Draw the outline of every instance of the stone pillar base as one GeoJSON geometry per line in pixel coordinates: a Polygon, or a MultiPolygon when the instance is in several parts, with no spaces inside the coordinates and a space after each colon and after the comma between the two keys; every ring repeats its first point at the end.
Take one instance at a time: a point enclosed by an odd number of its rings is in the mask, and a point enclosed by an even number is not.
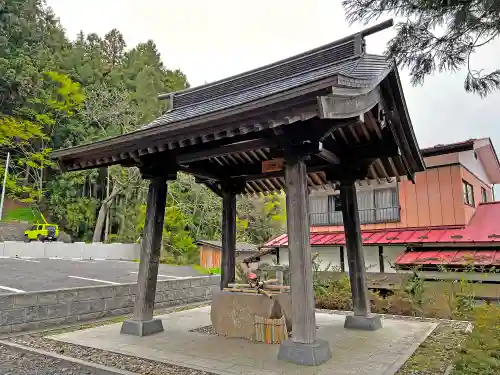
{"type": "Polygon", "coordinates": [[[371,314],[367,316],[354,315],[350,315],[346,316],[345,322],[343,327],[347,329],[352,329],[367,330],[374,331],[382,328],[381,317],[375,314],[371,314]]]}
{"type": "Polygon", "coordinates": [[[158,319],[154,319],[152,320],[144,321],[128,320],[123,322],[121,329],[121,334],[127,334],[137,336],[147,336],[164,331],[162,321],[158,319]]]}
{"type": "Polygon", "coordinates": [[[329,360],[332,355],[328,341],[318,339],[314,343],[308,344],[296,342],[291,340],[287,340],[281,343],[279,348],[278,359],[301,365],[317,366],[329,360]]]}

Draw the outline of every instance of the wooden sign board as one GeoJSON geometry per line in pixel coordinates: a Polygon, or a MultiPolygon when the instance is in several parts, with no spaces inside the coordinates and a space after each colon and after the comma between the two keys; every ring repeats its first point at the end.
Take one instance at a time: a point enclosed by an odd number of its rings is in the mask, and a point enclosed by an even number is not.
{"type": "Polygon", "coordinates": [[[279,171],[283,169],[284,165],[284,158],[277,158],[275,159],[274,159],[262,161],[262,173],[265,173],[279,171]]]}

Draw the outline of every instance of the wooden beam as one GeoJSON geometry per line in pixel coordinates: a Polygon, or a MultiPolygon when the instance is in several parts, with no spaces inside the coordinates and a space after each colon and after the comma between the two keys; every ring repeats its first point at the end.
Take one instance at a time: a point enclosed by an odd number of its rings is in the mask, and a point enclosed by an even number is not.
{"type": "Polygon", "coordinates": [[[178,163],[185,164],[195,161],[223,155],[228,155],[232,153],[246,151],[252,151],[257,149],[277,147],[278,143],[274,138],[259,138],[258,139],[248,140],[215,148],[207,144],[206,149],[195,152],[184,154],[178,154],[177,159],[178,163]]]}
{"type": "MultiPolygon", "coordinates": [[[[407,175],[410,180],[415,183],[413,174],[411,173],[409,160],[413,160],[413,157],[408,147],[410,143],[407,138],[407,136],[402,129],[401,121],[396,102],[390,85],[386,83],[381,83],[381,89],[386,99],[389,108],[385,114],[388,126],[393,135],[395,141],[402,153],[401,158],[404,165],[407,170],[407,175]]],[[[414,163],[413,168],[419,169],[414,163]]]]}
{"type": "Polygon", "coordinates": [[[350,97],[328,96],[318,96],[318,107],[319,117],[322,119],[343,119],[353,117],[358,117],[368,111],[380,102],[381,96],[380,89],[377,87],[370,92],[366,93],[360,88],[359,95],[350,97]]]}
{"type": "Polygon", "coordinates": [[[206,179],[218,181],[224,179],[224,176],[216,173],[211,172],[211,170],[204,168],[200,168],[189,166],[183,165],[179,165],[179,170],[183,172],[188,173],[192,175],[201,179],[206,179]]]}
{"type": "Polygon", "coordinates": [[[195,183],[202,184],[206,186],[209,189],[215,194],[221,197],[222,197],[222,191],[217,185],[217,184],[204,179],[199,178],[195,178],[195,183]]]}
{"type": "Polygon", "coordinates": [[[326,161],[332,164],[340,164],[340,160],[339,157],[332,152],[324,148],[317,154],[316,153],[317,156],[326,161]]]}

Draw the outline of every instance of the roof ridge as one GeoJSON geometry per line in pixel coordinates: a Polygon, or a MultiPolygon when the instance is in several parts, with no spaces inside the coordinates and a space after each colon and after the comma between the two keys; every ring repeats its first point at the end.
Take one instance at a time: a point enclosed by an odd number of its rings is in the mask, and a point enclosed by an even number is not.
{"type": "MultiPolygon", "coordinates": [[[[246,77],[258,72],[262,72],[276,67],[282,66],[288,63],[294,62],[304,58],[309,57],[313,55],[321,53],[334,47],[338,47],[348,43],[352,40],[350,39],[341,42],[335,41],[330,43],[296,55],[283,59],[274,62],[236,75],[231,76],[209,83],[191,88],[185,89],[180,91],[164,94],[167,95],[182,95],[193,92],[203,89],[219,85],[225,83],[230,82],[238,78],[246,77]]],[[[354,39],[354,36],[351,37],[354,39]]]]}
{"type": "MultiPolygon", "coordinates": [[[[347,62],[351,60],[359,60],[364,56],[356,55],[358,56],[353,56],[336,61],[332,62],[301,72],[290,75],[280,77],[273,80],[269,81],[253,86],[247,90],[243,90],[234,92],[230,92],[226,94],[218,96],[194,103],[197,105],[213,101],[218,99],[236,95],[245,92],[278,82],[288,79],[300,76],[319,70],[326,68],[324,67],[340,65],[347,62]]],[[[170,112],[192,106],[192,103],[176,107],[170,112]]]]}
{"type": "Polygon", "coordinates": [[[176,92],[163,94],[159,95],[159,98],[166,98],[176,94],[180,94],[197,91],[198,90],[226,82],[230,82],[231,80],[261,71],[285,64],[329,49],[352,41],[358,39],[361,44],[364,37],[393,26],[393,20],[392,18],[378,24],[359,31],[348,36],[335,40],[331,42],[300,53],[268,64],[242,73],[198,86],[184,89],[176,92]]]}

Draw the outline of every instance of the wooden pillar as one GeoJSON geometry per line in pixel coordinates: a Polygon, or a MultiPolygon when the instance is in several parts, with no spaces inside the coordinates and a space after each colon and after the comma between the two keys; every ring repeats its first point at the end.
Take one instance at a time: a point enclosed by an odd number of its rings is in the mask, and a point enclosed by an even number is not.
{"type": "Polygon", "coordinates": [[[383,246],[380,245],[378,248],[378,255],[379,263],[380,273],[384,273],[385,271],[384,257],[383,252],[383,246]]]}
{"type": "Polygon", "coordinates": [[[164,218],[166,201],[167,187],[167,178],[166,176],[152,178],[149,185],[144,233],[141,248],[136,297],[132,319],[125,321],[122,326],[121,333],[139,336],[144,336],[163,331],[162,320],[153,320],[153,313],[160,256],[160,251],[164,218]]]}
{"type": "Polygon", "coordinates": [[[221,269],[221,280],[220,289],[227,287],[229,283],[234,283],[235,279],[236,255],[236,195],[232,189],[227,188],[222,191],[223,208],[222,219],[222,246],[221,269]]]}
{"type": "Polygon", "coordinates": [[[357,197],[354,179],[347,181],[341,181],[340,188],[340,194],[346,243],[349,272],[353,302],[353,309],[354,315],[346,317],[345,328],[352,328],[374,330],[381,327],[380,318],[370,313],[370,305],[366,280],[364,255],[363,253],[361,232],[358,208],[357,197]]]}
{"type": "Polygon", "coordinates": [[[306,169],[305,164],[299,160],[287,159],[285,169],[286,191],[287,225],[289,257],[289,267],[291,282],[292,316],[292,337],[280,345],[278,358],[300,364],[316,365],[325,361],[332,357],[328,342],[316,339],[315,305],[312,274],[312,257],[311,253],[308,206],[308,195],[306,169]]]}
{"type": "Polygon", "coordinates": [[[287,224],[290,271],[291,277],[291,288],[293,308],[292,321],[293,328],[292,335],[292,341],[304,343],[313,343],[316,339],[316,331],[315,312],[314,293],[312,279],[312,257],[310,245],[310,234],[308,208],[307,200],[308,196],[305,164],[300,161],[292,165],[287,165],[285,171],[287,193],[286,196],[287,224]]]}
{"type": "Polygon", "coordinates": [[[344,246],[340,246],[340,266],[341,272],[345,272],[345,265],[344,250],[344,246]]]}

